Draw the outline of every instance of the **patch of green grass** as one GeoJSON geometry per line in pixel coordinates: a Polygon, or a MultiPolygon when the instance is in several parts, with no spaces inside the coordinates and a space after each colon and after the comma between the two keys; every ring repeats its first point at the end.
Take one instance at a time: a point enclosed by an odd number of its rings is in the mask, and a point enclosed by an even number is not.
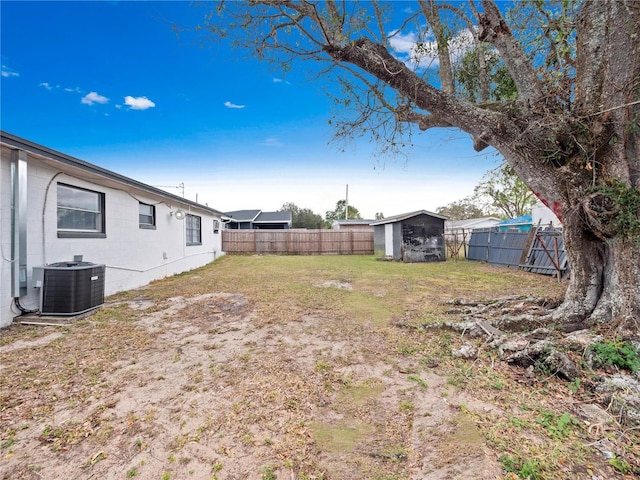
{"type": "Polygon", "coordinates": [[[401,413],[411,413],[415,411],[415,405],[411,402],[406,400],[402,400],[401,402],[400,400],[399,406],[398,408],[401,413]]]}
{"type": "Polygon", "coordinates": [[[626,475],[627,474],[632,472],[632,468],[630,464],[625,460],[618,457],[614,457],[609,460],[609,464],[616,470],[626,475]]]}
{"type": "Polygon", "coordinates": [[[2,449],[6,449],[12,446],[16,441],[16,430],[14,429],[8,429],[6,433],[6,439],[0,444],[0,448],[2,449]]]}
{"type": "Polygon", "coordinates": [[[267,465],[267,466],[262,467],[261,476],[263,480],[275,480],[277,479],[277,475],[275,473],[275,467],[271,465],[267,465]]]}
{"type": "Polygon", "coordinates": [[[325,373],[330,371],[331,370],[331,366],[327,361],[323,360],[317,360],[315,364],[314,369],[316,372],[321,373],[325,373]]]}
{"type": "Polygon", "coordinates": [[[423,388],[428,388],[426,381],[419,376],[417,375],[409,375],[407,378],[412,381],[416,383],[423,388]]]}
{"type": "Polygon", "coordinates": [[[376,379],[369,379],[356,383],[358,384],[347,383],[344,388],[341,389],[338,398],[338,402],[341,406],[341,408],[347,410],[365,405],[368,401],[378,399],[384,390],[384,384],[380,381],[376,379]]]}
{"type": "Polygon", "coordinates": [[[135,466],[131,468],[126,472],[126,478],[132,478],[138,475],[138,468],[135,466]]]}
{"type": "Polygon", "coordinates": [[[319,422],[311,422],[310,427],[314,439],[320,449],[324,451],[341,453],[342,454],[352,452],[360,441],[364,439],[373,432],[373,427],[355,420],[349,422],[346,420],[336,425],[330,425],[319,422]]]}

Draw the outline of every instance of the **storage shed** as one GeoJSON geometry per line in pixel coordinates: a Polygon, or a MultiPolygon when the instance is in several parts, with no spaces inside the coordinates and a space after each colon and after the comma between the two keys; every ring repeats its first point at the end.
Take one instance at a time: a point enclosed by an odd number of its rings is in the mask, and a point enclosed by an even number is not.
{"type": "Polygon", "coordinates": [[[408,263],[440,261],[445,261],[446,255],[444,236],[444,223],[447,217],[423,210],[394,216],[375,221],[371,224],[374,228],[374,251],[376,255],[408,263]]]}

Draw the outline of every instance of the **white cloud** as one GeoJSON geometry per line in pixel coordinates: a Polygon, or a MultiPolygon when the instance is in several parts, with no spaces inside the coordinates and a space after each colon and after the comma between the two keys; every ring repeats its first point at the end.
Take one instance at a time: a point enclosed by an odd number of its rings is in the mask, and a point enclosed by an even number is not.
{"type": "Polygon", "coordinates": [[[81,99],[81,103],[88,105],[92,105],[95,103],[104,104],[108,103],[109,99],[107,97],[100,95],[96,92],[90,92],[81,99]]]}
{"type": "Polygon", "coordinates": [[[241,109],[245,108],[245,105],[241,105],[233,104],[232,102],[226,101],[224,104],[225,107],[232,109],[241,109]]]}
{"type": "Polygon", "coordinates": [[[133,110],[145,110],[149,108],[152,108],[156,106],[154,102],[150,100],[145,96],[139,97],[125,96],[125,105],[129,106],[133,110]]]}
{"type": "Polygon", "coordinates": [[[278,138],[273,137],[267,137],[261,144],[262,146],[273,147],[280,147],[284,145],[277,139],[278,138]]]}
{"type": "Polygon", "coordinates": [[[287,85],[291,85],[292,84],[288,81],[280,78],[273,78],[273,83],[283,83],[287,85]]]}
{"type": "MultiPolygon", "coordinates": [[[[438,65],[437,48],[437,44],[434,36],[429,32],[425,35],[420,35],[415,32],[410,32],[405,34],[398,32],[394,32],[389,38],[389,43],[392,49],[396,52],[398,59],[406,64],[409,68],[427,68],[438,65]]],[[[451,56],[454,61],[470,48],[473,42],[472,34],[467,28],[449,40],[449,48],[451,56]]]]}
{"type": "Polygon", "coordinates": [[[39,84],[39,86],[44,88],[48,90],[52,90],[53,87],[50,84],[46,82],[43,82],[39,84]]]}
{"type": "Polygon", "coordinates": [[[401,54],[408,54],[412,53],[416,46],[417,42],[417,34],[414,32],[410,32],[405,34],[399,33],[392,34],[389,39],[389,43],[392,49],[401,54]]]}
{"type": "Polygon", "coordinates": [[[6,65],[2,65],[1,68],[1,76],[6,78],[11,77],[18,77],[19,75],[20,74],[14,71],[6,65]]]}

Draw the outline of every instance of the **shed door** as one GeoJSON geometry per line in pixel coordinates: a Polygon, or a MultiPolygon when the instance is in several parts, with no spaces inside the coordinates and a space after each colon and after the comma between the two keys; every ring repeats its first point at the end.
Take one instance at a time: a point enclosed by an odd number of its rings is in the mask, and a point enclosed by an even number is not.
{"type": "Polygon", "coordinates": [[[389,223],[385,225],[385,256],[389,257],[393,257],[393,223],[389,223]]]}

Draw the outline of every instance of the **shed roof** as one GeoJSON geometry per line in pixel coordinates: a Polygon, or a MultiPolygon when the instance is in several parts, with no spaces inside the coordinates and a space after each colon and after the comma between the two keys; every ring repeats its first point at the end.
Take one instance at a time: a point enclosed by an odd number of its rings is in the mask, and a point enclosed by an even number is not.
{"type": "Polygon", "coordinates": [[[129,186],[185,204],[190,205],[217,215],[223,215],[220,211],[162,190],[90,163],[38,144],[4,131],[0,131],[0,143],[4,144],[10,147],[28,152],[28,153],[42,157],[48,160],[80,169],[103,178],[125,185],[129,186]]]}
{"type": "Polygon", "coordinates": [[[425,210],[420,210],[412,212],[393,216],[384,218],[384,219],[373,221],[370,225],[379,225],[398,222],[403,221],[407,219],[421,215],[426,215],[443,220],[447,220],[449,217],[441,215],[425,210]]]}

